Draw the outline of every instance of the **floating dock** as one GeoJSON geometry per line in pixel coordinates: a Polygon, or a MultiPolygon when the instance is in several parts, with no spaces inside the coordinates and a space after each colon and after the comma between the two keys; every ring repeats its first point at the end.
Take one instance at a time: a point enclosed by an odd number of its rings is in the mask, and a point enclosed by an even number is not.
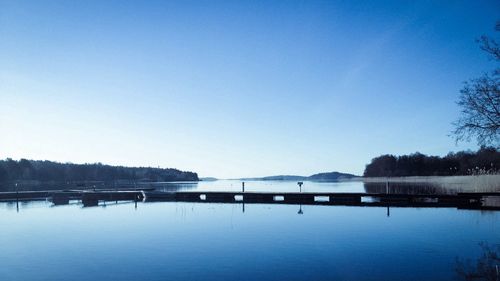
{"type": "Polygon", "coordinates": [[[497,198],[497,202],[500,202],[500,192],[443,194],[402,194],[380,193],[340,193],[288,192],[225,192],[205,191],[163,192],[156,191],[152,188],[145,189],[107,190],[77,190],[55,191],[23,192],[0,192],[0,201],[16,201],[49,200],[56,205],[64,205],[73,200],[81,201],[84,206],[96,206],[101,202],[113,201],[156,202],[186,202],[209,203],[237,203],[260,204],[283,204],[361,206],[416,207],[451,207],[463,209],[500,210],[500,205],[491,205],[485,204],[486,198],[497,198]]]}
{"type": "Polygon", "coordinates": [[[100,201],[144,201],[144,192],[154,190],[154,188],[149,188],[141,189],[129,188],[131,189],[109,190],[105,189],[101,190],[67,190],[45,191],[33,191],[11,192],[0,192],[0,201],[26,201],[49,200],[55,204],[53,205],[64,205],[69,204],[70,201],[75,200],[81,201],[84,206],[97,206],[100,201]]]}
{"type": "Polygon", "coordinates": [[[500,210],[500,206],[488,206],[484,205],[485,198],[490,197],[496,197],[500,198],[500,192],[478,193],[438,194],[397,194],[375,193],[315,193],[309,192],[305,193],[283,192],[198,192],[174,192],[170,193],[162,192],[144,192],[144,202],[151,202],[156,201],[169,202],[173,201],[180,202],[217,203],[282,204],[319,205],[365,206],[383,206],[406,207],[454,207],[462,209],[471,209],[500,210]]]}

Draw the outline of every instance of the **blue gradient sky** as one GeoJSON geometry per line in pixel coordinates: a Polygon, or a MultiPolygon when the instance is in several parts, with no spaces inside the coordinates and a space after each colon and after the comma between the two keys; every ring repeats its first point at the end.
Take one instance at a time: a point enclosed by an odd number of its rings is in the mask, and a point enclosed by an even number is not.
{"type": "Polygon", "coordinates": [[[67,162],[100,162],[112,164],[172,167],[199,172],[200,176],[242,177],[278,174],[308,174],[335,170],[360,174],[371,158],[386,153],[399,154],[416,152],[443,155],[451,151],[477,148],[474,144],[456,144],[448,134],[459,111],[455,103],[463,81],[493,69],[493,64],[478,47],[474,40],[482,34],[494,34],[495,21],[500,19],[500,1],[375,1],[371,3],[351,1],[200,1],[0,1],[0,158],[46,159],[67,162]]]}

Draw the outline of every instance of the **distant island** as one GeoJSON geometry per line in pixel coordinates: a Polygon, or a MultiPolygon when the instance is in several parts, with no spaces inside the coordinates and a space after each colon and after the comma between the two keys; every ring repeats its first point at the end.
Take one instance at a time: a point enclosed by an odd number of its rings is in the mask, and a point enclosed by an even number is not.
{"type": "Polygon", "coordinates": [[[5,183],[19,181],[61,182],[98,181],[123,181],[146,182],[188,181],[199,181],[197,173],[168,168],[136,167],[112,166],[99,163],[89,164],[57,163],[59,162],[22,159],[18,161],[7,158],[6,160],[0,160],[0,183],[5,183]]]}
{"type": "Polygon", "coordinates": [[[346,180],[358,177],[358,176],[352,174],[337,172],[328,172],[322,173],[314,174],[310,176],[288,175],[281,175],[261,177],[251,178],[242,178],[239,180],[245,180],[249,181],[253,180],[274,181],[333,181],[346,180]]]}
{"type": "Polygon", "coordinates": [[[200,181],[217,181],[218,179],[214,177],[204,177],[200,178],[200,181]]]}

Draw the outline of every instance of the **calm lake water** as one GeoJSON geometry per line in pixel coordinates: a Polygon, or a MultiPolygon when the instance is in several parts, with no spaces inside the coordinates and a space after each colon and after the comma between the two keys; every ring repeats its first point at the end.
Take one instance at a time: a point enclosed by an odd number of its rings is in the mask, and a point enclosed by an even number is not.
{"type": "MultiPolygon", "coordinates": [[[[158,190],[170,191],[174,190],[193,191],[242,191],[242,182],[239,180],[218,180],[216,181],[195,182],[175,183],[164,183],[157,186],[158,190]]],[[[333,182],[312,182],[306,181],[302,188],[302,192],[365,192],[365,187],[362,181],[333,182]]],[[[298,192],[299,188],[296,181],[245,181],[245,191],[258,191],[263,192],[268,191],[291,192],[298,192]]]]}
{"type": "MultiPolygon", "coordinates": [[[[453,208],[397,208],[247,204],[174,203],[109,203],[95,207],[84,208],[76,202],[72,205],[54,206],[49,201],[25,202],[0,202],[0,280],[463,280],[458,273],[465,267],[471,271],[484,253],[484,244],[493,249],[500,246],[500,212],[461,210],[453,208]]],[[[306,183],[303,188],[307,191],[363,192],[365,188],[361,182],[333,183],[306,183]]],[[[241,190],[241,183],[237,181],[218,181],[193,184],[170,184],[163,189],[241,190]]],[[[275,190],[297,192],[298,188],[294,182],[247,182],[246,191],[275,190]]]]}

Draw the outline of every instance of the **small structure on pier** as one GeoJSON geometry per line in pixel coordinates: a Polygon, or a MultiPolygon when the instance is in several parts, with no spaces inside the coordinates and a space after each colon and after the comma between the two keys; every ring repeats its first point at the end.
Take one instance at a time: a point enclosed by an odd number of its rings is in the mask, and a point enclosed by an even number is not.
{"type": "Polygon", "coordinates": [[[303,184],[302,180],[301,182],[300,180],[299,182],[297,182],[298,187],[299,185],[299,192],[301,192],[301,188],[303,184]]]}

